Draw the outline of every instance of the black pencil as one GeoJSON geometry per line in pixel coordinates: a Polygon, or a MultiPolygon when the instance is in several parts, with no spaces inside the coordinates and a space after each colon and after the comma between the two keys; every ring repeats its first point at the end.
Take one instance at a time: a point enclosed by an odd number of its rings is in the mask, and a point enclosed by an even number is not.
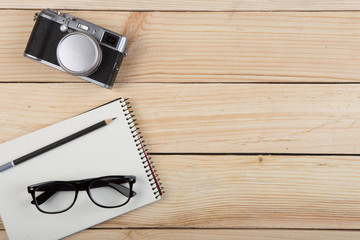
{"type": "Polygon", "coordinates": [[[85,135],[102,127],[107,125],[112,121],[116,119],[114,118],[110,119],[109,119],[101,121],[95,124],[84,129],[64,138],[57,141],[41,148],[23,156],[16,159],[12,161],[0,166],[0,172],[4,171],[28,160],[44,153],[71,141],[85,135]]]}

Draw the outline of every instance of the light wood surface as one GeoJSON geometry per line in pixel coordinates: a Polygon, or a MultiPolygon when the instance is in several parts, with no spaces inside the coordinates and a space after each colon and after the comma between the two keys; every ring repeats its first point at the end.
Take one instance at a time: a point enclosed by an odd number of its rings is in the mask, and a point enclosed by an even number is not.
{"type": "Polygon", "coordinates": [[[360,209],[359,175],[360,167],[360,157],[336,157],[324,156],[320,157],[292,156],[166,156],[154,155],[152,160],[156,163],[156,169],[161,175],[161,181],[166,188],[166,193],[161,201],[155,203],[136,210],[94,227],[97,228],[200,228],[277,228],[356,229],[359,223],[360,209]]]}
{"type": "Polygon", "coordinates": [[[119,83],[110,91],[88,83],[21,84],[2,84],[0,90],[0,107],[5,114],[0,114],[0,141],[3,142],[68,118],[121,96],[130,98],[144,137],[148,141],[150,152],[165,153],[272,153],[346,153],[360,154],[360,118],[358,114],[360,107],[360,85],[356,84],[339,85],[335,84],[220,84],[135,84],[119,83]]]}
{"type": "MultiPolygon", "coordinates": [[[[204,0],[166,1],[162,0],[142,1],[87,0],[83,1],[18,1],[0,1],[0,143],[1,143],[73,116],[118,97],[130,97],[144,136],[166,191],[164,198],[160,201],[98,225],[69,237],[68,239],[268,239],[360,239],[359,223],[360,217],[360,113],[360,2],[352,0],[310,0],[298,1],[232,0],[216,1],[204,0]],[[34,12],[47,7],[58,9],[125,35],[129,38],[129,55],[124,59],[114,90],[106,90],[23,57],[23,52],[34,23],[32,19],[34,12]]],[[[3,224],[0,219],[0,239],[7,239],[3,224]]]]}
{"type": "MultiPolygon", "coordinates": [[[[195,229],[197,230],[189,229],[182,230],[174,229],[147,230],[139,229],[132,229],[128,230],[118,229],[104,229],[95,230],[85,230],[65,239],[70,240],[97,239],[107,239],[126,240],[131,239],[166,240],[170,239],[175,240],[181,240],[185,239],[192,240],[202,240],[200,239],[209,240],[224,239],[245,240],[280,240],[289,239],[298,240],[302,239],[313,240],[326,240],[330,239],[332,240],[357,239],[360,234],[356,231],[344,231],[334,230],[330,231],[302,230],[261,230],[257,229],[247,230],[249,229],[241,230],[221,230],[195,229]]],[[[4,240],[8,240],[5,232],[0,230],[0,239],[4,240]]]]}
{"type": "MultiPolygon", "coordinates": [[[[360,32],[357,27],[360,23],[360,14],[356,12],[215,12],[186,13],[182,12],[106,12],[70,11],[70,13],[126,35],[130,40],[128,55],[123,62],[117,81],[122,82],[264,82],[360,82],[360,32]]],[[[38,63],[22,56],[33,25],[32,17],[36,10],[0,10],[1,41],[0,46],[0,81],[9,82],[82,82],[82,80],[38,63]]]]}
{"type": "Polygon", "coordinates": [[[69,0],[52,0],[48,1],[36,0],[31,1],[21,0],[3,0],[1,3],[0,8],[30,9],[39,8],[39,9],[51,7],[57,9],[80,9],[103,10],[128,10],[151,11],[155,11],[159,10],[166,11],[243,11],[260,11],[293,10],[297,11],[332,10],[343,10],[352,11],[360,9],[360,3],[355,0],[299,0],[295,1],[287,0],[275,0],[271,1],[263,0],[225,0],[221,1],[207,0],[185,0],[181,1],[151,0],[152,1],[144,0],[124,0],[120,2],[115,0],[104,0],[100,1],[94,0],[75,1],[69,0]]]}

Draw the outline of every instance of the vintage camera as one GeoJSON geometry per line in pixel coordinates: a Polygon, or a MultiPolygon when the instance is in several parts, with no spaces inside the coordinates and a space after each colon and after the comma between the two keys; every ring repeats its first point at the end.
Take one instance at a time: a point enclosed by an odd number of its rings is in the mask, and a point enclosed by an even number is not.
{"type": "Polygon", "coordinates": [[[34,16],[35,23],[24,53],[24,56],[38,61],[44,64],[69,73],[85,80],[110,89],[113,85],[120,67],[123,58],[126,54],[127,39],[126,37],[65,13],[66,14],[62,14],[58,11],[49,9],[45,9],[34,16]]]}

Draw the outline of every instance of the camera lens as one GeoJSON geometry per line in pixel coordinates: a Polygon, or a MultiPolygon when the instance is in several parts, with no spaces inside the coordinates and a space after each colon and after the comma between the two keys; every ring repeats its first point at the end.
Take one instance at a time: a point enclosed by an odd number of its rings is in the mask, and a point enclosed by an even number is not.
{"type": "Polygon", "coordinates": [[[60,41],[57,47],[57,59],[59,64],[65,71],[78,76],[87,76],[96,71],[101,62],[102,58],[102,52],[100,47],[97,41],[91,36],[81,32],[73,32],[64,36],[60,41]]]}
{"type": "Polygon", "coordinates": [[[115,35],[111,34],[107,32],[105,32],[101,41],[101,42],[111,46],[114,47],[116,47],[119,39],[119,37],[115,35]]]}

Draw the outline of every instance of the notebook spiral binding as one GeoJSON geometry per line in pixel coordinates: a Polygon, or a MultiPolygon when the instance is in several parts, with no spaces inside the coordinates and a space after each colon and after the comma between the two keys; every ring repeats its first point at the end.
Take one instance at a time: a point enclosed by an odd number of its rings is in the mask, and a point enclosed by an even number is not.
{"type": "Polygon", "coordinates": [[[130,102],[128,102],[128,98],[125,99],[121,98],[120,101],[122,108],[130,129],[132,135],[143,164],[146,173],[156,199],[160,197],[165,192],[163,189],[162,184],[159,179],[152,161],[147,152],[146,145],[147,144],[143,144],[145,141],[141,135],[139,128],[132,110],[130,110],[132,107],[130,102]]]}

